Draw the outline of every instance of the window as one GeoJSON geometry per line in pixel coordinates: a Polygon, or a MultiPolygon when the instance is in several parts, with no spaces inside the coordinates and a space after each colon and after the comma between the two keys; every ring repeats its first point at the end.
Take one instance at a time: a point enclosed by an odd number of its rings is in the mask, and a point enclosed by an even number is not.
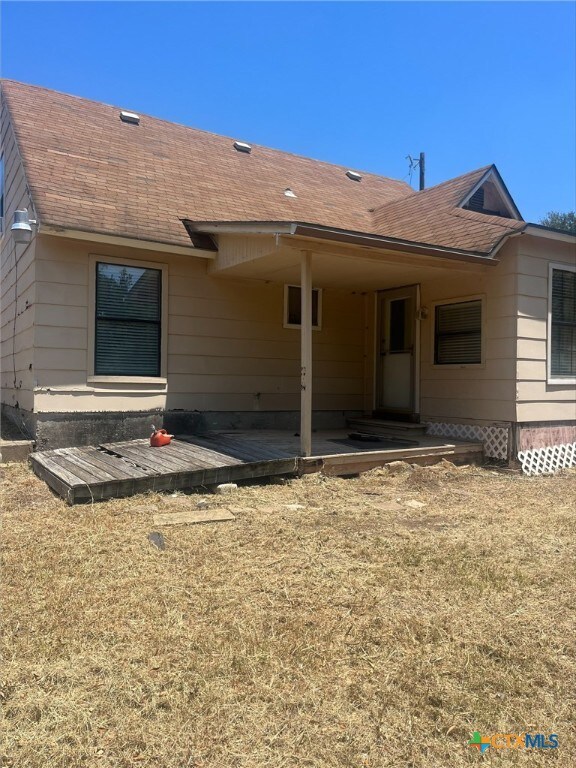
{"type": "Polygon", "coordinates": [[[550,265],[549,327],[548,331],[549,347],[549,379],[556,380],[561,384],[576,379],[576,268],[565,266],[550,265]]]}
{"type": "Polygon", "coordinates": [[[94,374],[108,376],[137,376],[157,377],[161,375],[162,270],[109,263],[96,262],[94,374]]]}
{"type": "Polygon", "coordinates": [[[439,365],[448,365],[480,364],[482,360],[482,300],[477,300],[438,305],[435,309],[434,364],[439,365]]]}
{"type": "MultiPolygon", "coordinates": [[[[286,285],[285,290],[284,315],[284,327],[296,328],[301,326],[301,290],[300,286],[286,285]]],[[[321,326],[321,293],[320,289],[312,288],[312,327],[318,330],[321,326]]]]}

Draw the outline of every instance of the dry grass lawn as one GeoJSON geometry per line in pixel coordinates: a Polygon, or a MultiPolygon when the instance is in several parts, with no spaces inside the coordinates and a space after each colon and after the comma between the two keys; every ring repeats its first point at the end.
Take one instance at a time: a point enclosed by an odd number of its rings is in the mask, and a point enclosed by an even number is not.
{"type": "Polygon", "coordinates": [[[313,475],[281,485],[247,485],[233,495],[147,496],[69,508],[23,465],[4,466],[3,564],[4,644],[4,765],[20,768],[129,768],[276,768],[297,766],[379,768],[448,768],[473,765],[576,766],[575,709],[575,520],[576,472],[534,479],[472,467],[458,470],[447,464],[395,474],[380,469],[350,480],[313,475]],[[236,522],[162,528],[167,548],[162,552],[148,542],[154,512],[183,511],[203,498],[212,506],[234,508],[236,522]],[[528,731],[559,734],[560,749],[525,752],[491,749],[483,756],[466,744],[476,729],[485,735],[528,731]]]}

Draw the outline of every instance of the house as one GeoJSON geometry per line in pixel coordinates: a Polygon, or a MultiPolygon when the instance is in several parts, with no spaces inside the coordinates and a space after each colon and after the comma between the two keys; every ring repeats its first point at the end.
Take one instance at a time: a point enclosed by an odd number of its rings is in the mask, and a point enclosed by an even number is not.
{"type": "Polygon", "coordinates": [[[4,417],[25,425],[41,449],[148,435],[150,424],[163,420],[170,430],[281,428],[300,431],[302,455],[311,455],[312,428],[342,427],[349,418],[374,417],[425,424],[430,434],[481,438],[487,455],[500,459],[557,454],[576,442],[576,237],[524,221],[496,167],[491,164],[417,193],[403,182],[254,145],[30,85],[3,80],[1,95],[3,193],[2,274],[2,405],[4,417]],[[15,242],[14,213],[28,209],[30,243],[15,242]]]}

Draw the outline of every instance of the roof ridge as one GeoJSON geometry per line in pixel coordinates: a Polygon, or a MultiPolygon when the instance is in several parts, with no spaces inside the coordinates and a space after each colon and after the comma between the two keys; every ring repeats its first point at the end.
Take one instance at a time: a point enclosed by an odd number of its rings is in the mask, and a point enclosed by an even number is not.
{"type": "Polygon", "coordinates": [[[485,173],[492,168],[496,168],[493,163],[469,171],[459,175],[460,176],[453,177],[437,184],[419,191],[417,194],[420,192],[427,192],[432,191],[448,184],[454,183],[459,181],[465,178],[465,177],[474,175],[481,172],[484,174],[485,173]]]}
{"type": "MultiPolygon", "coordinates": [[[[94,99],[69,93],[44,86],[27,83],[7,78],[0,78],[0,84],[9,83],[46,92],[74,99],[91,104],[121,110],[126,108],[116,104],[112,104],[94,99]]],[[[237,141],[238,137],[218,133],[153,115],[132,107],[140,116],[162,123],[210,136],[228,140],[232,142],[237,141]]],[[[345,170],[351,170],[350,166],[324,160],[250,141],[251,146],[279,154],[317,163],[330,167],[345,170]]],[[[364,175],[390,182],[406,187],[410,185],[402,180],[354,167],[355,170],[364,175]]]]}

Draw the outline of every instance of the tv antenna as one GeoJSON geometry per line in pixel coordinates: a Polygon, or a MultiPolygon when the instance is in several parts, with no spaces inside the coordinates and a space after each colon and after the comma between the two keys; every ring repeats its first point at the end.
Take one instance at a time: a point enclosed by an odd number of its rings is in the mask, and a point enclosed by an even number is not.
{"type": "Polygon", "coordinates": [[[409,162],[409,182],[411,185],[413,172],[418,168],[419,170],[419,190],[422,191],[425,187],[425,153],[420,151],[418,160],[410,155],[406,156],[406,158],[409,162]]]}

